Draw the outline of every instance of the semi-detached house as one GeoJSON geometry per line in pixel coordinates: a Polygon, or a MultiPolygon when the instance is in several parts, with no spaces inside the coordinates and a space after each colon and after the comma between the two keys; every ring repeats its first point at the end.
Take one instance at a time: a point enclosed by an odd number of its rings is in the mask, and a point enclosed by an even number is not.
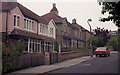
{"type": "Polygon", "coordinates": [[[61,18],[63,17],[59,16],[59,12],[56,7],[56,5],[57,4],[53,3],[53,7],[50,11],[50,12],[46,14],[41,16],[41,18],[45,20],[46,21],[51,21],[49,20],[53,19],[57,27],[56,32],[56,39],[61,47],[62,48],[79,48],[86,47],[87,41],[88,40],[85,40],[90,38],[91,37],[87,35],[89,34],[86,34],[87,29],[86,31],[82,29],[86,29],[81,26],[82,25],[77,24],[76,19],[73,19],[71,24],[69,21],[68,23],[67,18],[61,18]]]}
{"type": "Polygon", "coordinates": [[[20,40],[24,41],[25,45],[25,50],[23,51],[30,52],[49,52],[54,51],[54,44],[56,37],[56,25],[52,19],[48,21],[46,21],[42,19],[41,18],[41,17],[25,7],[19,3],[15,2],[2,2],[2,14],[1,12],[2,16],[2,30],[0,30],[1,34],[2,32],[3,37],[3,41],[6,41],[6,39],[13,42],[14,41],[20,40]]]}

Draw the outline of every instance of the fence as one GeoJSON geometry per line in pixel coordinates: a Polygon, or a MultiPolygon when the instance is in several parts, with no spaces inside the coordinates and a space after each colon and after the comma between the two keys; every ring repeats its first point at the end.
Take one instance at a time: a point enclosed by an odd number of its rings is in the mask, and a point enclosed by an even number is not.
{"type": "Polygon", "coordinates": [[[3,64],[3,73],[11,72],[16,70],[26,68],[35,66],[42,65],[43,65],[45,61],[44,57],[45,58],[43,53],[38,53],[40,54],[25,54],[21,56],[15,57],[16,58],[3,59],[2,63],[3,62],[2,66],[3,64]]]}
{"type": "Polygon", "coordinates": [[[63,61],[69,59],[78,57],[83,56],[89,55],[89,51],[87,50],[81,50],[79,51],[74,52],[70,52],[56,53],[51,53],[53,52],[50,53],[48,52],[44,54],[45,53],[34,54],[30,54],[30,53],[22,55],[22,56],[17,57],[9,59],[3,59],[2,63],[3,61],[3,73],[6,73],[11,72],[16,70],[30,67],[42,65],[47,64],[52,64],[63,61]]]}

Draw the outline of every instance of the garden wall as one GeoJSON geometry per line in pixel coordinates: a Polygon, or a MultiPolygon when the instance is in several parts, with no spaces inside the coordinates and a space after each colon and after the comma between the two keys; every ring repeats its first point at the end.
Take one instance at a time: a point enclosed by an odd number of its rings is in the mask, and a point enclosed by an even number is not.
{"type": "Polygon", "coordinates": [[[7,73],[15,71],[21,69],[35,66],[46,65],[52,64],[64,61],[65,60],[66,60],[78,57],[85,56],[89,55],[89,51],[87,50],[79,50],[81,51],[72,52],[74,51],[68,52],[56,53],[50,52],[52,53],[46,52],[44,53],[46,54],[42,53],[37,53],[33,54],[33,53],[24,54],[21,56],[16,57],[7,59],[3,59],[3,62],[2,60],[3,64],[2,63],[3,67],[3,73],[7,73]]]}
{"type": "Polygon", "coordinates": [[[85,56],[89,55],[89,51],[87,50],[79,50],[81,51],[69,52],[63,52],[58,54],[58,62],[64,61],[65,60],[74,58],[78,57],[85,56]]]}

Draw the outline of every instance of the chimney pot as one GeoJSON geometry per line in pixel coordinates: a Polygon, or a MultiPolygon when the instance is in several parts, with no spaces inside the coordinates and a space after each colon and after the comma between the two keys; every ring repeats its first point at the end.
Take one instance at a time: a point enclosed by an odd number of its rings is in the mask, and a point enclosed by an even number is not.
{"type": "Polygon", "coordinates": [[[53,7],[56,7],[56,3],[53,3],[53,7]]]}

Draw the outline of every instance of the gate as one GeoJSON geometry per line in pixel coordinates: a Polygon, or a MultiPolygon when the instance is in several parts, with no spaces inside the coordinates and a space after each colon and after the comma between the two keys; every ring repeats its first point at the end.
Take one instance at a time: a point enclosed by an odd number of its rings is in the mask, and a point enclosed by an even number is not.
{"type": "Polygon", "coordinates": [[[53,64],[58,62],[58,53],[56,53],[50,52],[50,64],[53,64]]]}

